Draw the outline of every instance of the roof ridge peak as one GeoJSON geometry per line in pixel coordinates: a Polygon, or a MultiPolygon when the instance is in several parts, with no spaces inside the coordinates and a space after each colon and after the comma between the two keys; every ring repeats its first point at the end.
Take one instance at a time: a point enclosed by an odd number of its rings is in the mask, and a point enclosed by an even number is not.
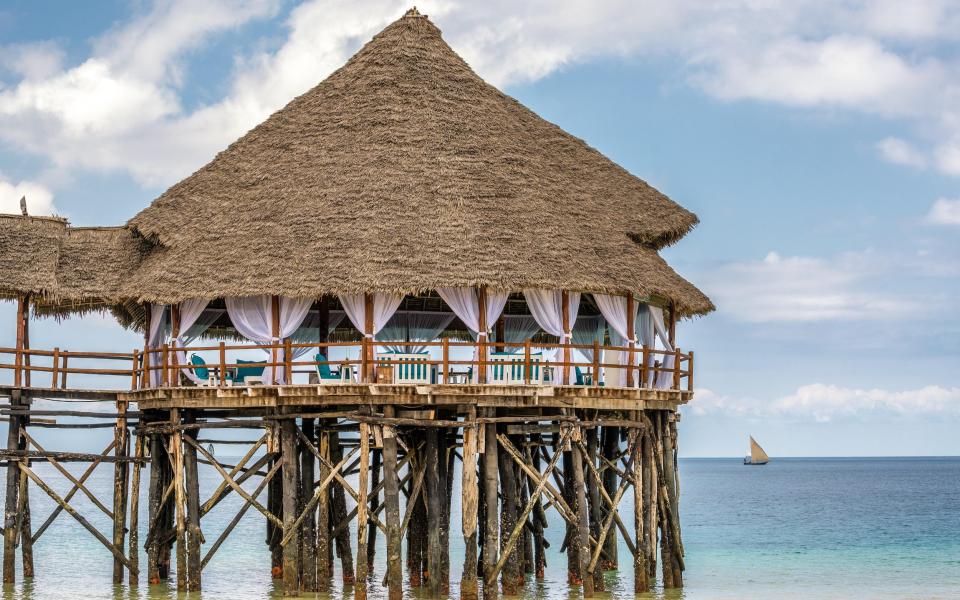
{"type": "Polygon", "coordinates": [[[421,14],[415,6],[413,6],[404,13],[403,18],[426,18],[426,15],[421,14]]]}

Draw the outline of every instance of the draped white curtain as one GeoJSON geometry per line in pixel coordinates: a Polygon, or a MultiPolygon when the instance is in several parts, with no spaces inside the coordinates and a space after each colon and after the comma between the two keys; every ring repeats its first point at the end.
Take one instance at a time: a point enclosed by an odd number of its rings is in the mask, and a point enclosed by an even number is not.
{"type": "MultiPolygon", "coordinates": [[[[511,344],[522,343],[533,336],[541,329],[537,322],[532,316],[524,315],[506,315],[504,318],[504,339],[496,341],[501,341],[511,344]]],[[[512,352],[519,352],[521,349],[514,347],[507,347],[505,351],[512,352]]]]}
{"type": "MultiPolygon", "coordinates": [[[[319,324],[320,326],[320,315],[317,310],[316,312],[309,312],[300,326],[290,337],[292,343],[299,344],[305,344],[309,343],[318,344],[320,339],[319,324]]],[[[328,317],[327,334],[332,333],[345,317],[344,311],[328,311],[328,317]]],[[[296,360],[306,355],[316,348],[308,346],[306,347],[297,347],[292,350],[292,360],[296,360]]]]}
{"type": "MultiPolygon", "coordinates": [[[[648,306],[649,315],[654,329],[664,349],[668,351],[675,350],[669,340],[669,336],[665,326],[664,320],[663,309],[655,306],[648,306]]],[[[663,356],[662,367],[665,371],[659,372],[654,386],[659,389],[669,389],[673,383],[673,375],[670,371],[674,368],[675,358],[674,354],[663,356]]]]}
{"type": "MultiPolygon", "coordinates": [[[[636,344],[636,332],[628,332],[627,297],[602,294],[593,294],[594,300],[601,312],[610,330],[611,345],[625,348],[631,340],[636,344]]],[[[627,376],[627,370],[613,367],[605,368],[607,384],[614,383],[620,387],[626,386],[627,376]]],[[[618,352],[610,351],[606,358],[606,363],[626,365],[628,361],[628,352],[618,352]]],[[[636,318],[633,323],[636,325],[636,318]]]]}
{"type": "MultiPolygon", "coordinates": [[[[651,307],[646,304],[641,304],[638,316],[637,325],[640,342],[643,346],[653,349],[656,343],[656,336],[654,322],[651,313],[651,307]]],[[[657,355],[649,354],[647,362],[647,377],[644,383],[645,387],[654,387],[655,374],[653,370],[654,364],[657,359],[657,355]]]]}
{"type": "MultiPolygon", "coordinates": [[[[164,340],[169,334],[170,327],[167,306],[155,303],[150,305],[150,313],[148,339],[148,349],[155,350],[160,348],[164,340]]],[[[158,387],[162,384],[163,376],[162,371],[158,369],[149,370],[149,377],[148,379],[150,387],[158,387]]],[[[148,363],[149,367],[159,367],[162,362],[162,357],[157,353],[150,353],[148,363]]]]}
{"type": "MultiPolygon", "coordinates": [[[[444,312],[416,311],[397,311],[376,336],[378,340],[385,341],[430,342],[436,339],[446,328],[454,318],[455,314],[444,312]]],[[[414,353],[423,352],[427,347],[423,345],[413,344],[397,344],[386,347],[388,351],[414,353]]]]}
{"type": "MultiPolygon", "coordinates": [[[[293,334],[303,321],[312,303],[312,299],[280,297],[279,302],[279,331],[277,337],[272,334],[272,297],[268,295],[225,298],[227,311],[234,326],[240,334],[252,341],[263,344],[275,343],[293,334]]],[[[282,367],[266,367],[263,373],[263,383],[267,385],[285,383],[285,377],[282,367]]],[[[283,349],[274,352],[267,351],[271,354],[271,362],[284,362],[283,349]]]]}
{"type": "MultiPolygon", "coordinates": [[[[572,335],[572,340],[575,345],[591,345],[595,342],[602,344],[604,339],[605,327],[605,323],[604,318],[600,315],[595,316],[582,316],[578,317],[573,328],[572,335]]],[[[587,361],[592,362],[594,359],[594,349],[577,349],[577,352],[584,356],[587,361]]]]}
{"type": "MultiPolygon", "coordinates": [[[[528,307],[541,328],[549,334],[559,337],[561,343],[569,343],[572,339],[572,332],[564,330],[563,326],[562,291],[558,290],[528,289],[523,291],[528,307]]],[[[569,301],[568,314],[568,323],[573,325],[576,321],[581,296],[579,292],[568,292],[569,301]]],[[[569,372],[567,384],[575,382],[575,371],[572,367],[569,372]]],[[[560,353],[559,349],[552,360],[556,361],[560,353]]],[[[558,368],[555,372],[562,373],[562,368],[558,368]]]]}
{"type": "Polygon", "coordinates": [[[404,298],[402,294],[373,293],[373,329],[372,334],[367,334],[365,329],[366,315],[364,294],[340,294],[339,298],[346,314],[354,326],[364,335],[376,335],[387,323],[398,308],[404,298]]]}
{"type": "MultiPolygon", "coordinates": [[[[454,313],[466,326],[472,333],[480,334],[479,314],[479,291],[475,288],[446,287],[444,288],[437,288],[437,292],[454,313]]],[[[500,316],[506,304],[509,294],[505,292],[486,290],[486,328],[488,333],[500,316]]]]}
{"type": "MultiPolygon", "coordinates": [[[[205,328],[197,333],[195,328],[209,303],[207,299],[189,299],[179,303],[179,327],[181,332],[190,332],[193,328],[194,334],[189,339],[191,341],[200,335],[213,323],[212,319],[208,322],[205,328]]],[[[188,335],[179,335],[176,339],[171,340],[171,344],[176,350],[177,361],[181,366],[181,372],[191,381],[196,384],[200,383],[200,380],[189,366],[184,348],[188,343],[188,335]]]]}

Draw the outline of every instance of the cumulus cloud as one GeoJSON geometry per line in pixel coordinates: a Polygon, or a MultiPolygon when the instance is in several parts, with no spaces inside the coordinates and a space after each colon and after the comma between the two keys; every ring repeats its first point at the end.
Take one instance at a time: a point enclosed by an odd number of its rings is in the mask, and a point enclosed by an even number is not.
{"type": "Polygon", "coordinates": [[[928,163],[926,156],[915,146],[909,142],[900,138],[889,137],[878,142],[877,148],[881,156],[889,162],[921,169],[926,167],[928,163]]]}
{"type": "Polygon", "coordinates": [[[0,176],[0,213],[8,213],[21,214],[20,199],[26,197],[29,215],[50,215],[54,213],[53,194],[50,190],[41,184],[29,181],[11,182],[0,176]]]}
{"type": "Polygon", "coordinates": [[[951,225],[955,226],[960,225],[960,199],[954,199],[940,198],[935,201],[926,217],[928,223],[939,225],[951,225]]]}
{"type": "Polygon", "coordinates": [[[697,280],[726,315],[745,322],[807,322],[831,320],[874,319],[907,313],[917,307],[913,301],[869,289],[868,283],[871,276],[882,275],[883,266],[872,252],[848,253],[830,258],[819,258],[799,256],[783,256],[771,251],[762,260],[730,262],[698,275],[697,280]]]}
{"type": "Polygon", "coordinates": [[[684,410],[694,416],[722,415],[746,418],[781,418],[805,421],[827,422],[844,419],[880,418],[902,416],[936,416],[948,418],[960,418],[960,388],[952,387],[928,386],[913,390],[895,391],[875,388],[871,389],[851,388],[819,383],[800,386],[794,393],[776,398],[758,398],[726,396],[708,389],[697,389],[694,399],[684,410]]]}
{"type": "MultiPolygon", "coordinates": [[[[748,99],[814,109],[840,109],[905,120],[928,134],[918,142],[884,140],[880,154],[896,162],[918,166],[930,155],[930,163],[945,172],[960,174],[960,112],[960,69],[936,50],[938,43],[955,41],[960,27],[957,6],[937,0],[919,0],[906,4],[889,0],[861,0],[832,4],[808,0],[705,2],[697,0],[610,0],[589,5],[567,1],[456,3],[449,0],[424,0],[419,7],[442,27],[448,40],[480,74],[499,86],[535,80],[571,64],[601,57],[639,56],[676,58],[686,67],[677,77],[717,97],[732,101],[748,99]]],[[[188,109],[182,101],[185,65],[191,51],[224,32],[277,13],[280,0],[213,0],[199,4],[185,0],[156,0],[146,12],[111,29],[94,41],[92,54],[82,63],[64,68],[55,46],[34,45],[17,55],[7,53],[6,68],[23,76],[19,82],[0,90],[0,139],[47,158],[61,168],[122,169],[148,184],[165,185],[190,172],[272,112],[328,75],[364,42],[408,7],[408,3],[391,0],[360,0],[350,3],[310,0],[293,8],[285,19],[284,39],[264,52],[258,42],[236,50],[235,67],[222,98],[188,109]]]]}

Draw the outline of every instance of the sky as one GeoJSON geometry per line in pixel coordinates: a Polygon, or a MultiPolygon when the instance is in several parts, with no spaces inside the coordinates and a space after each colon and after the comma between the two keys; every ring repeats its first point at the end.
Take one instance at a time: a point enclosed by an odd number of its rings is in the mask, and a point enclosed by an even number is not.
{"type": "MultiPolygon", "coordinates": [[[[928,0],[816,1],[801,0],[547,1],[466,3],[438,1],[416,3],[443,30],[445,39],[480,75],[699,215],[702,224],[663,254],[676,269],[712,297],[718,312],[680,324],[677,344],[696,353],[696,398],[682,410],[681,456],[734,456],[744,454],[751,433],[775,456],[960,455],[960,59],[960,2],[928,0]]],[[[120,225],[174,183],[194,171],[250,128],[331,73],[373,35],[410,7],[408,2],[361,0],[350,2],[262,0],[107,0],[95,3],[13,0],[0,4],[0,212],[18,212],[19,197],[26,195],[31,213],[64,215],[75,225],[120,225]]],[[[41,319],[32,328],[33,347],[133,348],[140,340],[105,317],[92,316],[60,323],[41,319]]],[[[0,302],[0,345],[13,345],[13,306],[0,302]]]]}

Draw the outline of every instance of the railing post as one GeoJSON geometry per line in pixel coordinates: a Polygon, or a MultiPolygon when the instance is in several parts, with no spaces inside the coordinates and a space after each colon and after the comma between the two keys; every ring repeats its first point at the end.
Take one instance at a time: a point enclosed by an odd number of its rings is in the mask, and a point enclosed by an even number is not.
{"type": "Polygon", "coordinates": [[[59,348],[55,347],[53,353],[52,365],[51,386],[52,389],[56,389],[58,386],[59,374],[59,365],[60,359],[59,352],[59,348]]]}
{"type": "MultiPolygon", "coordinates": [[[[629,292],[626,297],[626,322],[628,338],[627,341],[627,362],[626,387],[630,388],[634,387],[634,382],[635,348],[635,338],[636,334],[635,317],[636,308],[633,292],[629,292]]],[[[640,386],[642,388],[642,381],[640,386]]]]}
{"type": "Polygon", "coordinates": [[[593,381],[592,383],[594,387],[598,387],[600,383],[600,346],[599,341],[595,339],[594,341],[593,360],[593,381]]]}
{"type": "Polygon", "coordinates": [[[442,343],[442,380],[444,384],[449,384],[449,338],[443,338],[442,343]]]}
{"type": "Polygon", "coordinates": [[[62,353],[62,359],[61,380],[60,389],[66,389],[67,385],[67,376],[69,371],[68,362],[69,354],[65,349],[62,353]]]}
{"type": "Polygon", "coordinates": [[[290,338],[284,338],[284,382],[288,385],[292,383],[292,347],[290,338]]]}
{"type": "Polygon", "coordinates": [[[531,380],[531,343],[529,338],[525,340],[524,347],[524,380],[525,384],[529,384],[531,380]]]}
{"type": "Polygon", "coordinates": [[[645,343],[642,347],[642,362],[640,368],[640,373],[641,379],[640,386],[641,388],[647,386],[650,379],[649,367],[650,357],[650,348],[645,343]]]}
{"type": "Polygon", "coordinates": [[[693,386],[694,378],[693,380],[694,368],[694,352],[690,351],[688,354],[687,380],[688,379],[687,383],[688,391],[692,393],[694,388],[693,386]]]}
{"type": "Polygon", "coordinates": [[[170,379],[169,356],[169,350],[168,346],[165,342],[162,347],[162,379],[163,387],[170,387],[170,379]]]}
{"type": "Polygon", "coordinates": [[[219,344],[219,378],[220,386],[222,387],[226,385],[226,357],[225,342],[221,341],[219,344]]]}
{"type": "MultiPolygon", "coordinates": [[[[131,381],[131,390],[137,390],[138,374],[138,365],[139,351],[134,348],[132,356],[131,381]]],[[[55,355],[55,361],[56,359],[56,353],[55,355]]],[[[54,380],[56,377],[54,374],[54,380]]]]}
{"type": "Polygon", "coordinates": [[[368,347],[369,337],[364,336],[361,341],[361,380],[365,383],[369,383],[368,372],[369,366],[368,347]]]}
{"type": "Polygon", "coordinates": [[[681,363],[680,365],[681,353],[678,346],[674,351],[674,358],[673,381],[673,389],[678,390],[680,389],[680,383],[681,363]]]}

